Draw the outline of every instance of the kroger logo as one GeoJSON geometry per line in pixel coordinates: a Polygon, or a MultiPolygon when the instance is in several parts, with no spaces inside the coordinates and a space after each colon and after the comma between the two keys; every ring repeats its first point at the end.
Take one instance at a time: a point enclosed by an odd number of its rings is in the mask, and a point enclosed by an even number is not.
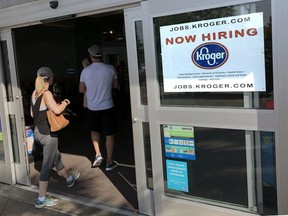
{"type": "Polygon", "coordinates": [[[198,67],[204,69],[213,69],[217,68],[221,66],[227,61],[229,54],[227,48],[223,45],[219,43],[213,42],[208,42],[210,43],[206,43],[202,44],[195,48],[193,52],[191,57],[194,64],[198,67]]]}

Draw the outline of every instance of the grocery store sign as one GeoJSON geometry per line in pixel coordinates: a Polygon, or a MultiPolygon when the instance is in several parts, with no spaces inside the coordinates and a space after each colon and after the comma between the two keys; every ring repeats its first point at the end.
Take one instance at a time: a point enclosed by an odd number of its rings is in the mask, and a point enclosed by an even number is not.
{"type": "Polygon", "coordinates": [[[217,68],[221,66],[227,61],[228,57],[228,51],[226,47],[220,43],[210,42],[211,43],[206,43],[199,45],[201,46],[196,47],[192,54],[192,60],[195,65],[200,68],[205,69],[213,69],[217,68]]]}
{"type": "Polygon", "coordinates": [[[164,92],[199,92],[258,91],[265,91],[265,70],[263,20],[263,13],[254,13],[245,15],[200,21],[160,27],[164,88],[164,92]]]}

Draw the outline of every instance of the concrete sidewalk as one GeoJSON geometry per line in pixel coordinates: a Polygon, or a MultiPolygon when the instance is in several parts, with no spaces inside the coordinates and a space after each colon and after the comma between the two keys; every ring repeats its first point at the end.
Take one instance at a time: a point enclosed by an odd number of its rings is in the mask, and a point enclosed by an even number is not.
{"type": "Polygon", "coordinates": [[[38,215],[45,216],[43,215],[52,216],[76,215],[91,216],[110,216],[139,215],[139,214],[133,212],[103,205],[96,204],[90,203],[84,200],[79,200],[75,198],[48,193],[48,194],[60,199],[60,203],[55,206],[51,207],[47,207],[40,209],[36,209],[34,206],[35,199],[37,198],[37,188],[35,188],[24,186],[13,186],[0,183],[0,216],[34,216],[38,215]]]}

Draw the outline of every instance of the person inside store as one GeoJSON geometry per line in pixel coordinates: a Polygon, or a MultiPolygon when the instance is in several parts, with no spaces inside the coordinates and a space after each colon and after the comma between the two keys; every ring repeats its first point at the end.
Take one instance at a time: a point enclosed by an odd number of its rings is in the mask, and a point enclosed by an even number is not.
{"type": "Polygon", "coordinates": [[[49,67],[40,67],[37,72],[37,77],[35,83],[35,89],[32,94],[31,99],[31,115],[34,120],[34,137],[36,144],[41,146],[43,150],[43,158],[42,167],[40,172],[39,185],[39,192],[38,197],[35,202],[35,208],[42,208],[46,206],[53,206],[57,204],[59,200],[56,198],[46,195],[47,190],[49,181],[51,176],[51,171],[55,168],[59,175],[60,175],[66,179],[66,187],[73,187],[76,181],[80,177],[80,172],[74,170],[69,173],[64,166],[61,159],[61,154],[58,149],[58,138],[57,133],[51,133],[49,125],[47,118],[47,109],[51,110],[56,114],[61,114],[70,103],[70,102],[67,98],[60,103],[58,103],[54,100],[53,95],[49,90],[49,86],[53,84],[53,79],[54,75],[52,71],[49,67]]]}
{"type": "MultiPolygon", "coordinates": [[[[86,58],[82,59],[82,64],[83,68],[85,68],[91,64],[92,63],[90,58],[88,57],[84,57],[86,58]]],[[[87,100],[86,91],[83,96],[83,107],[86,108],[87,108],[87,100]]]]}
{"type": "Polygon", "coordinates": [[[99,167],[102,163],[103,158],[100,149],[100,138],[101,132],[106,138],[106,148],[107,154],[106,171],[110,171],[117,167],[118,163],[113,160],[114,143],[115,143],[114,135],[116,128],[116,122],[114,104],[112,94],[112,89],[119,89],[117,73],[114,66],[102,62],[102,48],[98,45],[93,45],[88,48],[88,51],[92,64],[82,70],[80,77],[79,90],[80,93],[86,93],[90,132],[91,132],[91,138],[96,154],[92,167],[99,167]]]}

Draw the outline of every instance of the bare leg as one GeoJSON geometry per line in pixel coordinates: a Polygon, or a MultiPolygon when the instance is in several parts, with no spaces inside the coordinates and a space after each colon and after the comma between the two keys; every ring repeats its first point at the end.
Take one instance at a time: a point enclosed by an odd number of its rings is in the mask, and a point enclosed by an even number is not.
{"type": "Polygon", "coordinates": [[[114,139],[114,135],[109,135],[111,136],[106,136],[106,142],[107,156],[108,157],[107,160],[110,164],[111,163],[113,162],[113,158],[114,144],[115,140],[114,139]]]}
{"type": "Polygon", "coordinates": [[[50,181],[39,181],[39,197],[43,197],[46,196],[47,189],[48,187],[48,182],[50,181]]]}
{"type": "Polygon", "coordinates": [[[96,155],[100,153],[101,153],[100,150],[99,144],[100,140],[100,134],[97,132],[91,131],[91,138],[93,143],[94,149],[96,153],[96,155]]]}
{"type": "Polygon", "coordinates": [[[70,173],[68,172],[66,168],[61,169],[63,170],[58,171],[59,174],[66,179],[67,188],[68,186],[69,188],[73,187],[76,181],[79,177],[80,176],[80,172],[75,170],[70,173]]]}
{"type": "Polygon", "coordinates": [[[48,196],[46,194],[48,186],[49,181],[39,181],[39,194],[37,200],[35,202],[35,208],[42,208],[46,206],[53,206],[57,204],[59,200],[51,197],[48,198],[48,196]]]}
{"type": "Polygon", "coordinates": [[[57,172],[67,180],[68,179],[70,175],[66,169],[64,168],[61,170],[57,172]]]}

